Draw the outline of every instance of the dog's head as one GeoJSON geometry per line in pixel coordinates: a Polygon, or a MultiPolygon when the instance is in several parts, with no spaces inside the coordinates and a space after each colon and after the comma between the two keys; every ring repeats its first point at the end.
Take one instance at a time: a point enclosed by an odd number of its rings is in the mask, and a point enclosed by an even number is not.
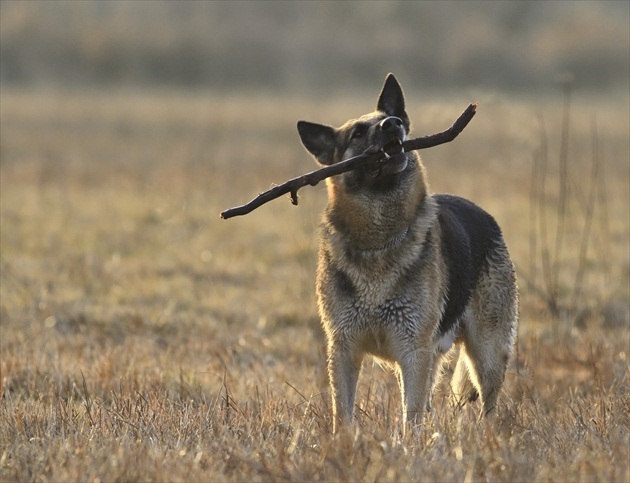
{"type": "Polygon", "coordinates": [[[297,127],[303,144],[321,165],[330,165],[361,154],[367,151],[374,152],[382,150],[391,155],[391,159],[385,164],[351,171],[343,175],[347,186],[382,188],[389,186],[409,168],[411,158],[408,153],[401,152],[401,144],[408,136],[410,129],[410,122],[405,110],[405,102],[402,89],[393,74],[389,74],[379,95],[375,111],[347,122],[339,128],[299,120],[297,127]]]}

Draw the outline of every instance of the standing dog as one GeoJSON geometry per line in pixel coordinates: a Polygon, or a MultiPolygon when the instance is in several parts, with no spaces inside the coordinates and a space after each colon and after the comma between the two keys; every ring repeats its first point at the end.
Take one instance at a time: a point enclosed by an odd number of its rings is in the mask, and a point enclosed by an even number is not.
{"type": "MultiPolygon", "coordinates": [[[[453,391],[459,401],[474,400],[480,396],[484,415],[494,409],[517,333],[518,299],[515,271],[499,226],[491,216],[473,203],[457,196],[430,193],[424,167],[415,151],[395,155],[379,168],[357,169],[327,180],[329,202],[322,221],[317,276],[317,293],[319,313],[327,337],[328,369],[332,392],[334,418],[333,429],[352,419],[356,388],[364,355],[371,354],[395,367],[402,396],[404,422],[420,423],[435,379],[440,357],[458,342],[462,346],[452,382],[453,391]]],[[[330,165],[374,149],[390,150],[407,138],[410,128],[402,90],[394,75],[388,74],[375,111],[349,121],[339,128],[302,121],[298,122],[298,130],[305,148],[323,165],[330,165]]]]}

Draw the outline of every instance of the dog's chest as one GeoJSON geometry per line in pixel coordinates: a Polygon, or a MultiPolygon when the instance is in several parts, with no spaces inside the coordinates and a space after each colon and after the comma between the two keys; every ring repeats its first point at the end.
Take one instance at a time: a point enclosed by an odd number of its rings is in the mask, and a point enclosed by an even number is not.
{"type": "Polygon", "coordinates": [[[322,257],[318,273],[318,291],[322,308],[329,313],[329,318],[339,323],[345,319],[352,326],[367,325],[371,327],[384,326],[388,328],[399,326],[408,326],[416,320],[421,318],[436,296],[433,283],[429,283],[431,278],[427,276],[427,267],[423,260],[420,245],[414,245],[404,250],[405,256],[398,254],[374,254],[351,260],[342,256],[322,257]]]}
{"type": "Polygon", "coordinates": [[[401,336],[407,336],[411,338],[418,332],[424,309],[422,302],[422,295],[408,286],[403,291],[397,290],[399,284],[394,280],[379,280],[355,286],[356,290],[350,297],[336,294],[337,302],[344,306],[343,317],[340,313],[332,314],[331,323],[343,325],[345,330],[359,335],[376,348],[386,345],[388,336],[395,332],[397,338],[401,336]]]}
{"type": "Polygon", "coordinates": [[[371,305],[357,297],[354,303],[354,325],[352,329],[357,341],[364,351],[387,360],[396,360],[402,344],[406,345],[413,342],[422,331],[421,326],[423,317],[421,313],[422,309],[417,300],[410,300],[405,297],[398,297],[393,299],[389,299],[378,305],[371,305]]]}

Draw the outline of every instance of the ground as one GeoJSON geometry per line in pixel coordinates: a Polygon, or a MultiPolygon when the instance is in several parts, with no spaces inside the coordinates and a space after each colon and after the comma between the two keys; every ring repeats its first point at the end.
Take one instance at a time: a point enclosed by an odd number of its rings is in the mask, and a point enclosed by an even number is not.
{"type": "MultiPolygon", "coordinates": [[[[628,481],[630,452],[628,185],[628,118],[622,105],[594,100],[574,101],[570,115],[564,216],[557,213],[562,199],[561,103],[556,100],[515,101],[504,97],[481,97],[478,115],[454,143],[422,152],[433,190],[467,196],[493,214],[501,224],[517,268],[521,290],[521,319],[517,349],[493,421],[479,421],[475,403],[457,410],[449,401],[448,376],[435,398],[434,407],[419,430],[400,436],[400,400],[393,376],[370,360],[364,364],[359,386],[355,424],[333,438],[324,348],[314,298],[318,217],[327,200],[324,185],[302,189],[298,208],[280,198],[243,217],[220,221],[218,212],[253,198],[260,191],[317,167],[300,144],[294,124],[300,118],[337,125],[372,108],[371,96],[322,101],[261,95],[165,92],[38,93],[2,91],[1,194],[1,329],[0,478],[4,481],[131,481],[380,480],[628,481]]],[[[455,98],[426,103],[408,92],[409,110],[418,136],[446,129],[472,99],[455,98]]]]}

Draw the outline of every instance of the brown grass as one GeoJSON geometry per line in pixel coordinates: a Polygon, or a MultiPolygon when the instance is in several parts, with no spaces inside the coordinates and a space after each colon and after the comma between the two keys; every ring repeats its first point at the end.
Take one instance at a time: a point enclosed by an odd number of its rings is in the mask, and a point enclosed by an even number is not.
{"type": "MultiPolygon", "coordinates": [[[[508,376],[497,417],[491,424],[477,422],[475,405],[456,411],[441,392],[421,431],[400,438],[396,429],[400,418],[399,397],[392,375],[367,362],[361,375],[356,425],[333,439],[330,433],[330,407],[323,349],[313,298],[317,218],[325,203],[324,187],[302,189],[299,208],[279,199],[244,217],[221,222],[219,211],[248,200],[261,190],[313,168],[294,131],[297,118],[337,124],[372,107],[372,100],[310,100],[169,93],[52,95],[2,92],[1,191],[1,325],[0,480],[5,481],[128,481],[381,480],[627,481],[630,477],[629,300],[627,111],[614,104],[579,104],[572,110],[571,180],[575,197],[567,207],[565,246],[558,268],[560,289],[571,293],[584,214],[580,201],[590,160],[589,116],[597,113],[605,175],[594,218],[578,311],[551,318],[539,291],[542,284],[538,252],[530,253],[529,187],[532,158],[540,141],[535,111],[542,109],[549,132],[551,160],[558,149],[559,103],[531,104],[482,99],[479,114],[456,142],[424,153],[434,191],[454,192],[473,199],[498,217],[521,274],[522,308],[518,355],[508,376]]],[[[471,99],[426,103],[411,112],[418,136],[446,128],[471,99]]],[[[549,217],[553,224],[556,172],[549,172],[549,217]]]]}

